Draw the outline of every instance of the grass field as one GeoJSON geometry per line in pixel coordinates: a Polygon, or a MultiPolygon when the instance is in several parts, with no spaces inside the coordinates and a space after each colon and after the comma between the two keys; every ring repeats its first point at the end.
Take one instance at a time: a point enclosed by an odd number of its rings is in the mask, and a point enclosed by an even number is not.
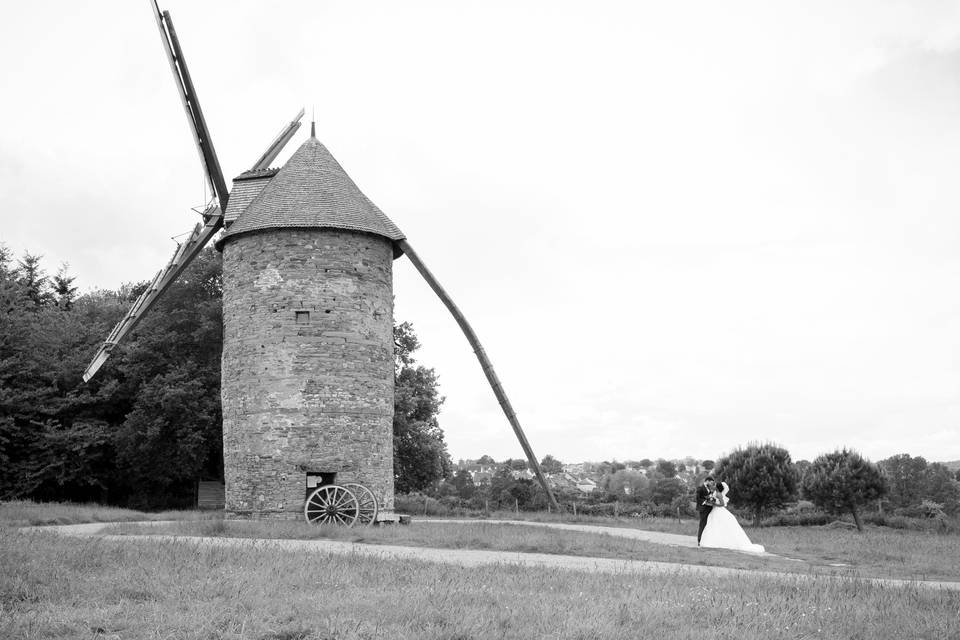
{"type": "MultiPolygon", "coordinates": [[[[850,563],[859,575],[960,580],[960,537],[870,527],[863,535],[846,529],[776,527],[747,530],[751,537],[775,553],[806,559],[804,563],[719,551],[676,548],[609,536],[484,523],[454,524],[416,523],[412,526],[363,529],[321,529],[300,523],[225,522],[214,514],[194,512],[150,514],[91,506],[0,503],[0,638],[134,638],[297,640],[381,638],[733,638],[745,640],[773,638],[898,638],[955,639],[960,637],[960,596],[959,592],[916,587],[888,587],[818,574],[832,562],[850,563]],[[15,527],[31,524],[147,520],[179,519],[176,532],[209,535],[306,538],[318,536],[370,543],[513,550],[692,563],[816,574],[797,578],[731,577],[708,579],[687,574],[638,576],[580,573],[566,570],[501,566],[468,569],[413,561],[284,551],[260,545],[238,548],[200,548],[170,539],[152,541],[67,538],[50,533],[19,533],[15,527]]],[[[694,535],[694,523],[664,520],[614,521],[599,519],[598,523],[694,535]]]]}
{"type": "Polygon", "coordinates": [[[860,534],[851,531],[820,528],[784,528],[780,531],[763,531],[753,537],[769,541],[768,550],[783,557],[761,557],[724,550],[679,548],[608,535],[474,522],[464,524],[416,522],[412,526],[353,529],[314,526],[301,522],[248,522],[209,520],[156,525],[119,524],[111,527],[104,533],[150,535],[212,536],[249,538],[328,539],[361,543],[463,549],[484,549],[682,563],[748,569],[850,576],[960,581],[960,539],[954,537],[873,530],[860,534]]]}
{"type": "Polygon", "coordinates": [[[317,640],[376,638],[476,639],[483,638],[622,638],[735,639],[803,638],[874,639],[897,638],[955,639],[960,636],[960,593],[911,587],[885,588],[861,582],[828,578],[769,579],[750,577],[707,579],[682,574],[650,576],[594,574],[503,566],[466,569],[413,561],[387,561],[358,557],[287,552],[270,548],[198,548],[173,541],[115,541],[96,538],[70,539],[47,533],[19,533],[5,526],[0,532],[0,638],[196,639],[317,640]]]}
{"type": "Polygon", "coordinates": [[[205,511],[168,511],[156,513],[149,513],[126,509],[89,504],[61,503],[57,502],[45,503],[38,503],[30,501],[9,501],[0,503],[0,524],[12,527],[73,524],[97,522],[127,522],[151,520],[184,520],[217,519],[223,518],[220,513],[205,511]]]}

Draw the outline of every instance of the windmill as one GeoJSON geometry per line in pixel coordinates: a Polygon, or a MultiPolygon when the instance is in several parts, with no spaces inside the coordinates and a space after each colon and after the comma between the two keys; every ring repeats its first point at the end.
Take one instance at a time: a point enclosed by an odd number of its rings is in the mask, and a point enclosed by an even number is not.
{"type": "Polygon", "coordinates": [[[231,515],[263,518],[313,517],[351,524],[362,510],[370,520],[389,519],[393,506],[393,319],[392,262],[405,254],[455,318],[466,337],[537,478],[554,507],[559,507],[492,365],[469,323],[393,222],[365,196],[315,135],[315,129],[281,169],[268,167],[301,126],[303,109],[285,126],[249,170],[234,178],[232,192],[227,187],[170,14],[149,0],[213,197],[188,239],[183,242],[99,348],[82,377],[87,382],[206,244],[222,230],[214,246],[223,253],[223,309],[222,404],[226,511],[231,515]],[[353,514],[336,508],[349,499],[353,514]]]}

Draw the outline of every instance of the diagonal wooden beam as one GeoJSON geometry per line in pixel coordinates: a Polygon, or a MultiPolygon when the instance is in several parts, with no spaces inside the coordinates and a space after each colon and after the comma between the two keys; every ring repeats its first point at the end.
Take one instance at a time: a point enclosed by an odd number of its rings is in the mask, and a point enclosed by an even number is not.
{"type": "Polygon", "coordinates": [[[463,314],[406,240],[397,241],[398,246],[408,258],[451,313],[465,335],[482,367],[484,373],[525,454],[530,465],[553,506],[559,511],[560,507],[550,488],[509,400],[495,372],[492,364],[475,333],[463,314]]]}

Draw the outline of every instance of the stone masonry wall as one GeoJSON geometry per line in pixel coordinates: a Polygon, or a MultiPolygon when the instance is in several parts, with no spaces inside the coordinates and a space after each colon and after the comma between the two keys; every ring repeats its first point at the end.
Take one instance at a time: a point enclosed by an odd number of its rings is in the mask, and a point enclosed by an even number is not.
{"type": "Polygon", "coordinates": [[[393,347],[392,246],[388,239],[372,235],[329,229],[277,229],[230,237],[223,247],[223,299],[224,341],[222,361],[222,393],[226,513],[236,516],[259,518],[302,518],[307,472],[337,472],[336,483],[358,482],[372,489],[383,509],[393,509],[393,455],[392,432],[394,381],[393,347]]]}

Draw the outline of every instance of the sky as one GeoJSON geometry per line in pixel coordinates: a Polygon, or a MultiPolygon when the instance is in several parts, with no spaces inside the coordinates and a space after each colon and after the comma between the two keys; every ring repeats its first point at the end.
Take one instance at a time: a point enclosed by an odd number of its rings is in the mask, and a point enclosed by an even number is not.
{"type": "MultiPolygon", "coordinates": [[[[691,456],[714,459],[752,442],[775,442],[802,460],[848,446],[875,460],[906,452],[939,462],[960,459],[960,117],[960,3],[870,0],[859,2],[497,2],[167,1],[160,5],[171,12],[227,180],[247,169],[301,106],[314,115],[318,136],[367,195],[397,224],[476,329],[536,453],[569,462],[691,456]]],[[[0,190],[0,241],[15,252],[41,254],[50,273],[65,261],[83,292],[146,280],[165,264],[206,198],[202,171],[147,0],[41,1],[6,6],[0,28],[0,190]]],[[[417,362],[437,370],[445,401],[440,419],[453,459],[523,455],[458,325],[404,257],[395,263],[395,318],[412,323],[423,344],[417,362]]],[[[309,135],[305,126],[276,162],[283,162],[309,135]]]]}

